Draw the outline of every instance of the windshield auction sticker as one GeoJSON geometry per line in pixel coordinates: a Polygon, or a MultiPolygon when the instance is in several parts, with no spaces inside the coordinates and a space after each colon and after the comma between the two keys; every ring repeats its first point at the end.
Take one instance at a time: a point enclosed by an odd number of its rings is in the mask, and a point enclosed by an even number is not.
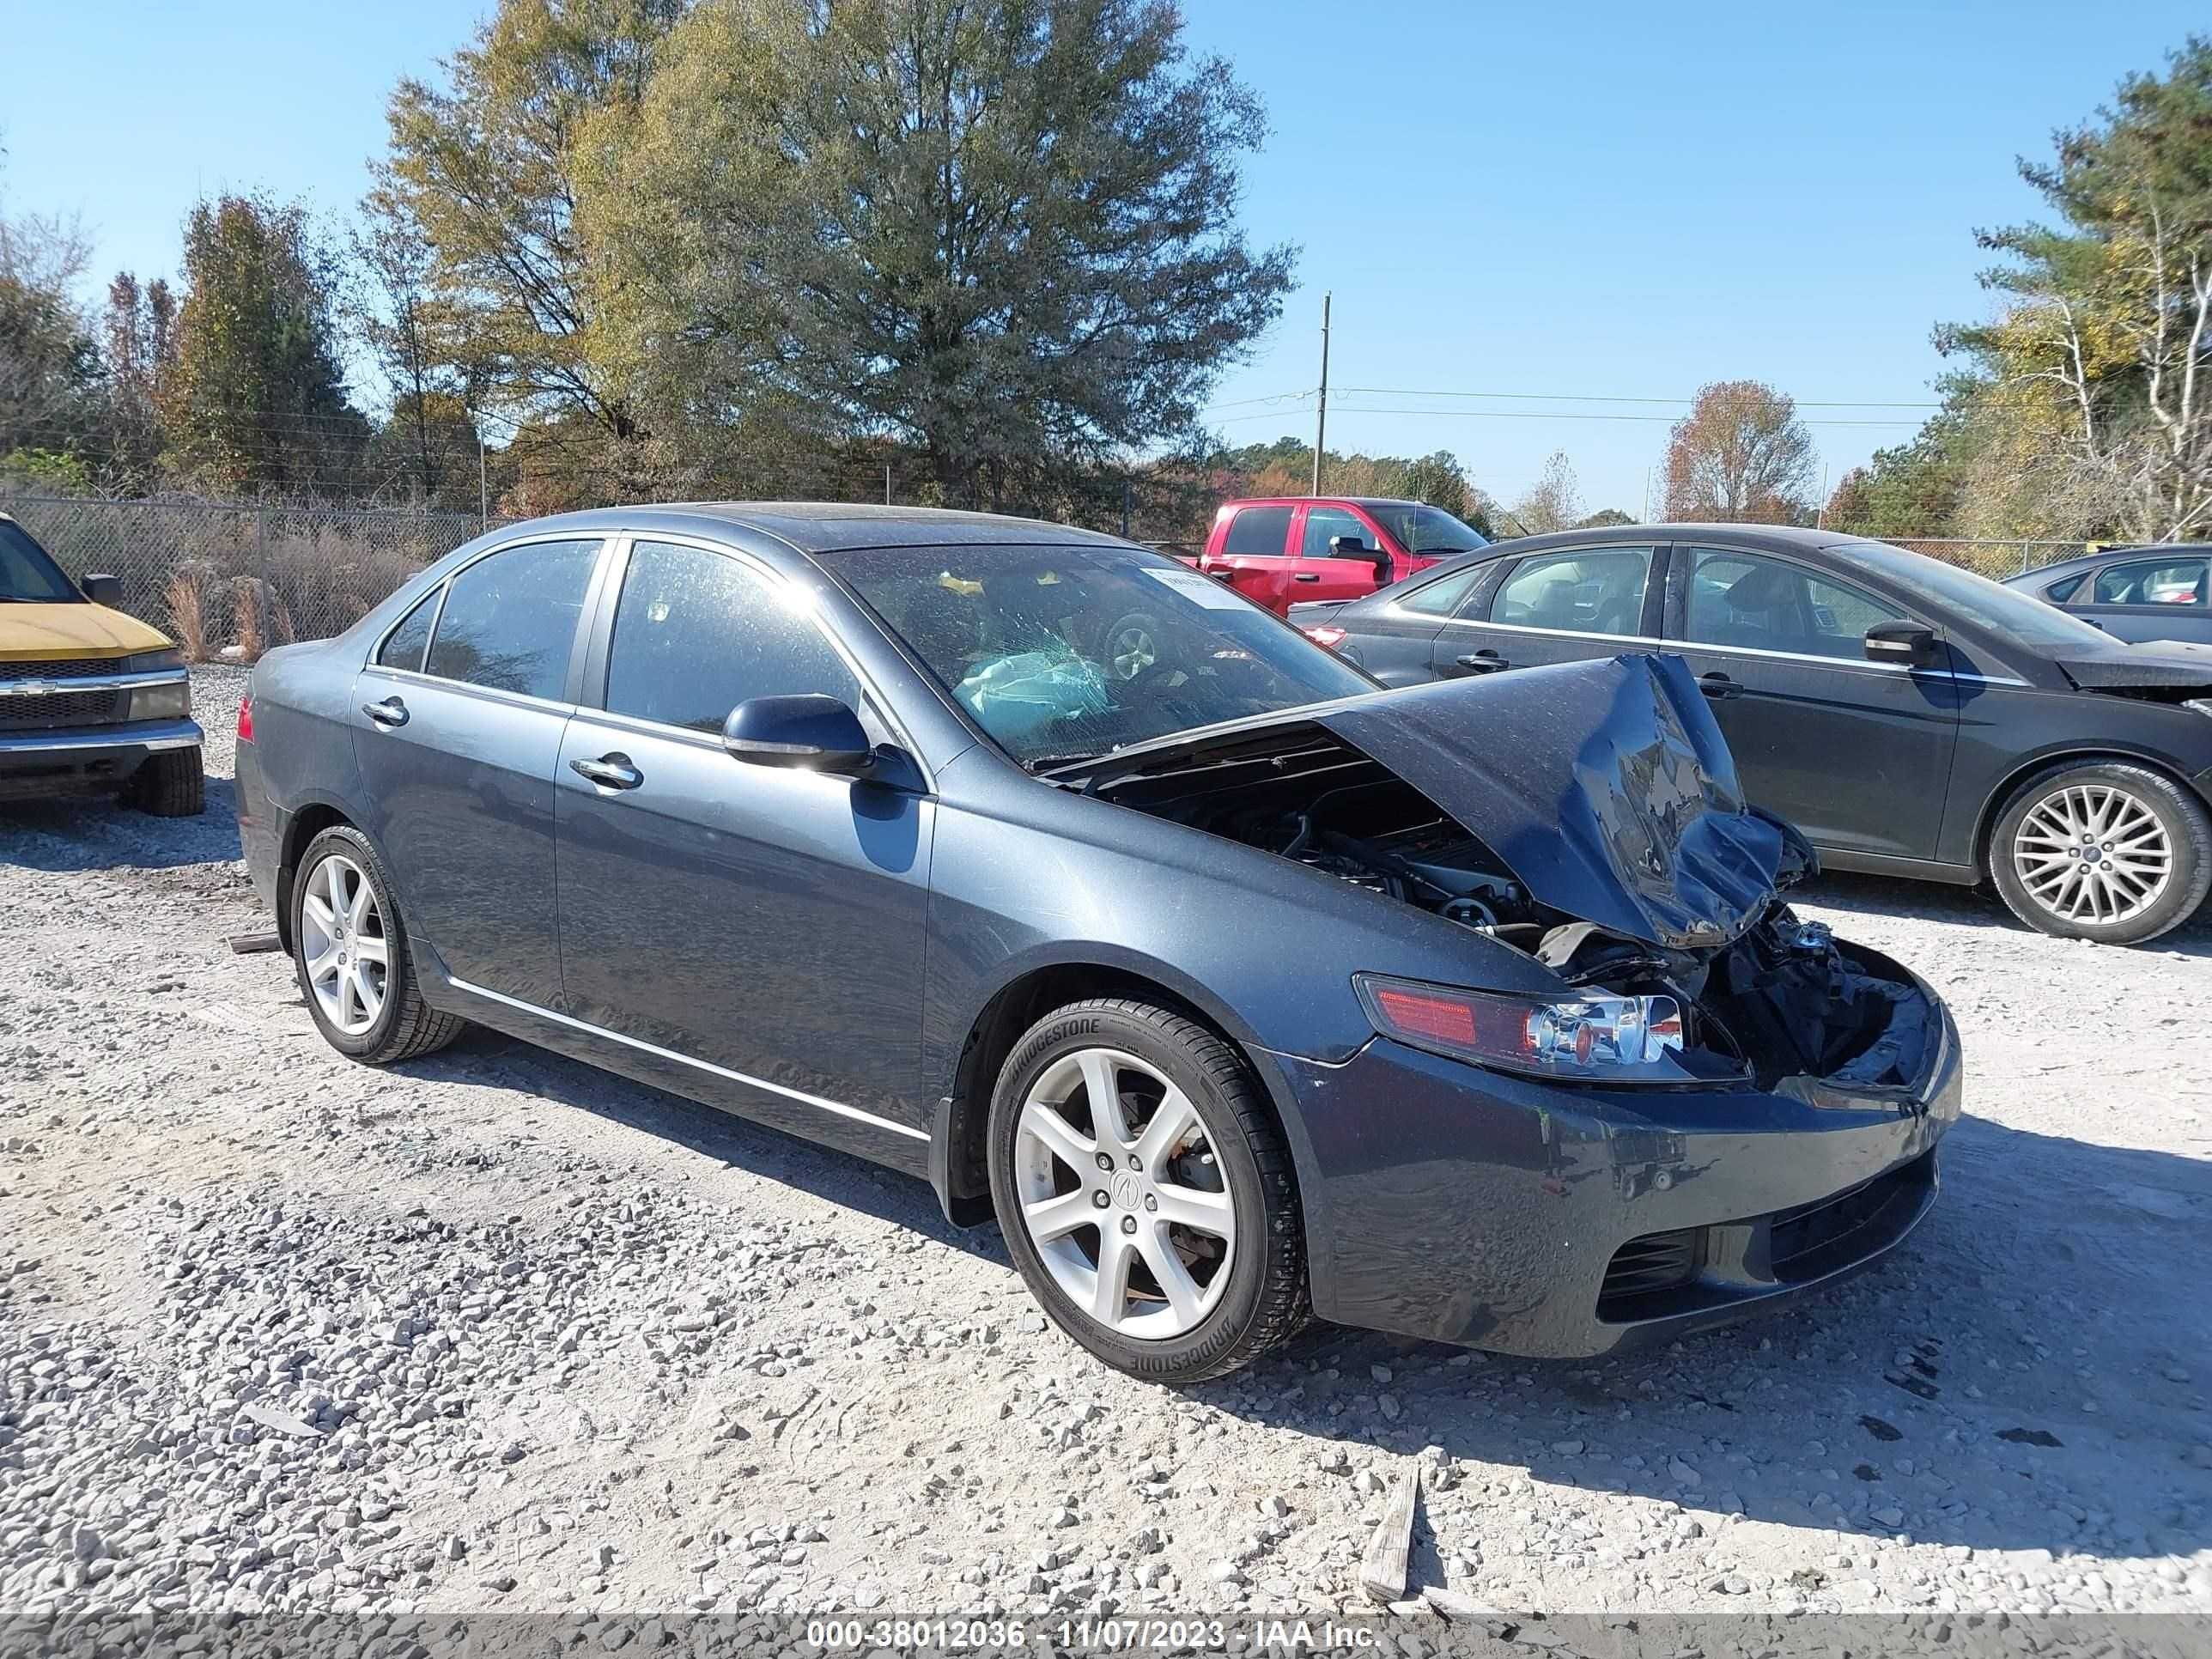
{"type": "Polygon", "coordinates": [[[1247,602],[1214,579],[1188,569],[1142,567],[1144,574],[1208,609],[1234,610],[1243,608],[1247,602]]]}

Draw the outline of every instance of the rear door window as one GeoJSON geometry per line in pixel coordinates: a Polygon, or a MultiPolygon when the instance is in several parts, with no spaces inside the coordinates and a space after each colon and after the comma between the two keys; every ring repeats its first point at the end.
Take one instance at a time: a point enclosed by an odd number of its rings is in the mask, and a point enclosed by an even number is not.
{"type": "Polygon", "coordinates": [[[1285,551],[1292,512],[1289,506],[1274,507],[1247,507],[1239,509],[1231,521],[1222,551],[1225,556],[1282,556],[1285,551]]]}
{"type": "Polygon", "coordinates": [[[1488,567],[1479,563],[1427,583],[1395,601],[1398,609],[1419,614],[1443,617],[1455,615],[1488,567]]]}
{"type": "Polygon", "coordinates": [[[1611,636],[1639,635],[1653,553],[1650,546],[1607,546],[1528,556],[1499,587],[1492,605],[1490,621],[1510,625],[1611,636]]]}
{"type": "Polygon", "coordinates": [[[567,673],[586,592],[601,543],[592,539],[532,543],[501,550],[469,566],[453,578],[423,670],[431,676],[552,701],[563,701],[567,673]]]}
{"type": "Polygon", "coordinates": [[[375,659],[380,665],[419,672],[422,665],[439,599],[444,590],[441,584],[417,603],[386,638],[375,659]]]}

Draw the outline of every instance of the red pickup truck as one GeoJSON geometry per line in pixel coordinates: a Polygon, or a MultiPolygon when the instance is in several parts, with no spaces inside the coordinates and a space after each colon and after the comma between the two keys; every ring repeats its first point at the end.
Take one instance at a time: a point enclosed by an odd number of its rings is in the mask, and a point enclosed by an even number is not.
{"type": "Polygon", "coordinates": [[[1372,498],[1257,498],[1231,501],[1219,507],[1197,567],[1277,614],[1286,615],[1292,603],[1357,599],[1448,557],[1486,545],[1488,538],[1446,512],[1419,502],[1372,498]]]}

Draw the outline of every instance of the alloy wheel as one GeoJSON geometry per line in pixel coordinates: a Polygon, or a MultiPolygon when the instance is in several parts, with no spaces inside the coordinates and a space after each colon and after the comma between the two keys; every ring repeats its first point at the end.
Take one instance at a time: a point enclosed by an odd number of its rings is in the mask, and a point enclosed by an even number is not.
{"type": "Polygon", "coordinates": [[[340,853],[322,859],[308,873],[301,911],[301,948],[308,982],[325,1019],[344,1036],[360,1036],[373,1028],[381,1014],[389,988],[390,957],[383,917],[373,886],[361,866],[340,853]]]}
{"type": "Polygon", "coordinates": [[[1206,1320],[1228,1285],[1237,1239],[1236,1210],[1204,1124],[1190,1099],[1155,1067],[1126,1051],[1089,1048],[1065,1055],[1040,1074],[1021,1107],[1016,1127],[1014,1175],[1024,1226],[1042,1261],[1061,1291],[1099,1324],[1127,1338],[1164,1339],[1183,1335],[1206,1320]]]}
{"type": "Polygon", "coordinates": [[[1116,678],[1124,682],[1133,680],[1158,661],[1158,651],[1151,632],[1142,625],[1130,624],[1118,629],[1109,644],[1109,654],[1116,678]]]}
{"type": "Polygon", "coordinates": [[[2051,914],[2071,923],[2102,926],[2130,921],[2159,901],[2172,880],[2175,862],[2172,845],[2163,823],[2145,802],[2127,790],[2103,783],[2078,783],[2055,789],[2034,804],[2023,817],[2013,840],[2014,870],[2030,897],[2051,914]]]}

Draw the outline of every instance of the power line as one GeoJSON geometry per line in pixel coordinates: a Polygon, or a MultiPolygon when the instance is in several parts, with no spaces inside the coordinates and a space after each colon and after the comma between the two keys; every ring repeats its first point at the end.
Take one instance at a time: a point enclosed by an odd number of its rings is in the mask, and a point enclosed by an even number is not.
{"type": "MultiPolygon", "coordinates": [[[[1665,398],[1612,394],[1540,393],[1363,386],[1343,386],[1339,390],[1360,394],[1489,400],[1604,403],[1683,406],[1695,404],[1695,398],[1665,398]]],[[[1788,399],[1798,407],[1823,408],[1941,409],[1942,403],[1873,400],[1827,400],[1792,398],[1788,399]]]]}
{"type": "MultiPolygon", "coordinates": [[[[1481,418],[1530,420],[1569,420],[1674,424],[1680,417],[1667,415],[1646,415],[1576,410],[1440,410],[1407,407],[1338,405],[1334,411],[1340,415],[1368,414],[1425,416],[1434,418],[1481,418]]],[[[1825,427],[1911,428],[1923,424],[1911,420],[1847,419],[1814,419],[1801,423],[1825,427]]],[[[1231,417],[1217,424],[1228,424],[1232,421],[1269,418],[1273,410],[1257,415],[1231,417]]]]}

